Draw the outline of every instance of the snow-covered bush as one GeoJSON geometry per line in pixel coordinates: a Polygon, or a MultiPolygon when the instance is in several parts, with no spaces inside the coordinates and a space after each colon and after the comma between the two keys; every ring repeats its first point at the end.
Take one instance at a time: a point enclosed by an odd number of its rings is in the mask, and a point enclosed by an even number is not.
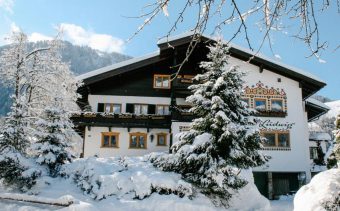
{"type": "Polygon", "coordinates": [[[26,191],[32,188],[36,183],[36,179],[41,175],[42,171],[36,168],[33,160],[22,156],[22,154],[17,152],[15,149],[8,147],[0,152],[0,177],[5,185],[15,187],[22,191],[26,191]]]}
{"type": "Polygon", "coordinates": [[[294,201],[294,210],[298,211],[303,210],[307,211],[322,210],[329,210],[336,211],[340,209],[340,169],[336,168],[322,172],[313,177],[310,183],[300,188],[295,196],[294,201]]]}
{"type": "Polygon", "coordinates": [[[202,62],[200,66],[205,72],[196,76],[195,80],[199,82],[189,87],[193,93],[186,100],[194,106],[189,110],[194,113],[197,117],[191,125],[191,130],[183,133],[179,136],[179,141],[172,146],[172,154],[155,157],[151,159],[154,165],[165,171],[173,171],[181,174],[185,180],[195,185],[200,191],[208,196],[218,205],[223,205],[228,208],[228,201],[231,197],[234,191],[243,187],[247,184],[247,180],[241,178],[239,175],[242,169],[246,169],[264,164],[266,160],[264,156],[257,150],[261,150],[261,140],[260,133],[256,125],[256,119],[251,117],[252,113],[246,106],[242,99],[242,95],[244,82],[241,78],[246,74],[234,66],[228,66],[228,49],[226,45],[220,41],[210,47],[210,52],[207,57],[211,61],[202,62]]]}
{"type": "Polygon", "coordinates": [[[99,158],[91,157],[87,159],[80,159],[76,160],[72,163],[64,165],[61,171],[61,174],[67,177],[71,177],[82,190],[93,198],[98,200],[106,198],[107,196],[116,195],[118,198],[124,195],[131,194],[132,199],[142,199],[149,196],[153,193],[166,194],[175,194],[182,197],[185,196],[191,197],[194,193],[190,184],[183,181],[180,175],[173,173],[168,173],[157,170],[147,159],[147,157],[105,158],[99,158]]]}

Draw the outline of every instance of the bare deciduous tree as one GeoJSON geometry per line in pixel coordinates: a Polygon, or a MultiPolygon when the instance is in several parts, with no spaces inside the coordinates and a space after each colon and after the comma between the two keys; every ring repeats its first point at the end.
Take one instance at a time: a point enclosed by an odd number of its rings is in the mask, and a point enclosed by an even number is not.
{"type": "MultiPolygon", "coordinates": [[[[245,20],[253,17],[257,19],[256,25],[259,27],[259,32],[262,37],[260,45],[255,52],[255,56],[267,41],[272,52],[272,36],[273,32],[282,31],[286,30],[290,25],[296,25],[289,30],[293,32],[293,36],[305,43],[310,52],[309,57],[314,56],[320,60],[320,52],[328,47],[326,41],[322,41],[320,34],[320,30],[317,18],[319,14],[326,11],[332,6],[337,8],[337,12],[340,13],[340,0],[324,0],[320,1],[310,0],[264,0],[242,1],[232,0],[228,1],[224,0],[185,0],[183,6],[176,9],[173,15],[175,17],[170,28],[163,38],[167,38],[175,32],[178,27],[184,20],[186,14],[193,10],[197,12],[197,17],[190,29],[194,35],[192,40],[186,52],[187,56],[182,63],[186,61],[200,39],[200,36],[207,30],[207,26],[212,25],[214,29],[211,34],[221,30],[225,27],[231,24],[237,24],[236,30],[231,37],[227,39],[229,43],[236,37],[240,35],[244,36],[248,46],[251,50],[255,50],[253,47],[253,41],[250,36],[249,29],[249,23],[245,20]]],[[[171,0],[154,0],[153,3],[146,5],[143,9],[144,12],[137,18],[143,18],[144,22],[137,30],[130,39],[138,34],[160,14],[169,16],[168,8],[175,1],[171,0]]],[[[181,69],[181,65],[178,69],[181,69]]]]}

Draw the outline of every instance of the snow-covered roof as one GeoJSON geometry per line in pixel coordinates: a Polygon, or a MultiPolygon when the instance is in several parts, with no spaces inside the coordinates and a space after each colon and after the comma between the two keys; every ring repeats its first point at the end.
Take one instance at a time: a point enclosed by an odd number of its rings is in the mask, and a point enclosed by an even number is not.
{"type": "MultiPolygon", "coordinates": [[[[264,55],[263,54],[254,52],[249,49],[242,47],[233,43],[228,43],[229,46],[255,56],[264,60],[269,61],[273,63],[291,70],[295,72],[320,82],[325,83],[325,82],[316,76],[308,72],[304,71],[300,69],[283,63],[275,60],[264,55]]],[[[156,43],[159,45],[165,44],[177,40],[183,39],[194,35],[194,31],[190,31],[181,34],[167,37],[161,39],[156,43]]],[[[215,40],[217,39],[211,36],[202,34],[204,35],[201,36],[211,40],[215,40]]]]}
{"type": "MultiPolygon", "coordinates": [[[[190,42],[193,32],[188,32],[174,36],[167,37],[160,39],[157,43],[160,49],[160,50],[150,54],[143,56],[131,59],[95,70],[81,75],[77,77],[77,79],[84,80],[86,84],[93,83],[109,77],[123,73],[154,62],[159,61],[160,57],[160,51],[161,51],[170,47],[169,45],[179,45],[184,44],[190,42]]],[[[254,56],[254,61],[260,65],[265,64],[265,68],[269,68],[269,70],[293,79],[300,82],[306,82],[303,87],[303,95],[304,99],[313,94],[321,88],[327,84],[317,77],[309,73],[299,69],[282,63],[260,54],[234,44],[230,43],[229,44],[231,47],[231,53],[242,57],[243,58],[249,58],[254,56]]],[[[217,40],[210,36],[202,35],[202,38],[208,40],[217,40]]]]}
{"type": "Polygon", "coordinates": [[[331,136],[326,132],[312,131],[309,134],[309,140],[318,141],[329,141],[331,140],[331,136]]]}
{"type": "Polygon", "coordinates": [[[86,73],[78,76],[77,77],[78,80],[83,80],[94,76],[108,72],[113,70],[119,68],[133,64],[141,61],[149,59],[155,57],[159,55],[159,51],[155,51],[155,52],[139,57],[134,58],[124,61],[117,63],[92,71],[86,73]]]}
{"type": "Polygon", "coordinates": [[[310,103],[325,109],[328,110],[330,110],[330,107],[329,107],[325,104],[320,101],[313,98],[309,98],[305,100],[307,101],[305,102],[310,103]]]}

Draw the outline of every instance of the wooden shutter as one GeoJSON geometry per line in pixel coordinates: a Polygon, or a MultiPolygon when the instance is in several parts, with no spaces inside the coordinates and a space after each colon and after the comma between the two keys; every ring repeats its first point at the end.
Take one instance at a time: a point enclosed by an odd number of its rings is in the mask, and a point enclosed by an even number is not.
{"type": "Polygon", "coordinates": [[[98,103],[97,112],[104,112],[104,103],[98,103]]]}
{"type": "Polygon", "coordinates": [[[134,104],[131,104],[127,103],[126,106],[126,113],[134,113],[134,104]]]}
{"type": "Polygon", "coordinates": [[[157,105],[149,104],[148,107],[148,114],[155,114],[156,106],[157,105]]]}

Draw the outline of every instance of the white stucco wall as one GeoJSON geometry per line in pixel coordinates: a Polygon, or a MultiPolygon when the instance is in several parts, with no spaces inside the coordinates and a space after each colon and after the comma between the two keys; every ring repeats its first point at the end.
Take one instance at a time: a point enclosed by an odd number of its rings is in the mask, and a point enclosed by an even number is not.
{"type": "Polygon", "coordinates": [[[271,157],[267,165],[253,169],[256,171],[288,172],[300,172],[302,171],[307,172],[307,182],[310,178],[309,169],[309,147],[307,118],[307,114],[304,110],[304,103],[302,100],[302,92],[298,82],[268,70],[264,69],[262,73],[259,72],[259,67],[239,60],[234,58],[230,58],[229,63],[234,65],[238,65],[240,69],[247,72],[247,75],[244,79],[248,85],[255,85],[260,81],[266,86],[282,89],[286,92],[287,100],[287,116],[283,118],[260,117],[264,120],[269,119],[275,122],[278,121],[282,123],[295,123],[290,131],[290,151],[278,151],[266,150],[262,152],[271,157]],[[277,82],[279,77],[282,82],[277,82]]]}
{"type": "Polygon", "coordinates": [[[91,127],[91,131],[86,128],[85,139],[85,148],[84,157],[88,157],[90,156],[97,155],[100,157],[125,156],[141,156],[147,154],[151,152],[169,152],[169,145],[170,137],[169,130],[165,129],[151,129],[148,133],[146,128],[131,128],[129,132],[127,128],[111,128],[111,132],[115,132],[119,133],[119,148],[101,148],[101,132],[109,132],[109,127],[91,127]],[[129,133],[139,132],[147,133],[147,144],[147,149],[129,149],[129,142],[130,138],[129,133]],[[157,133],[167,133],[167,146],[157,146],[157,133]],[[153,133],[154,137],[152,142],[150,136],[153,133]]]}

